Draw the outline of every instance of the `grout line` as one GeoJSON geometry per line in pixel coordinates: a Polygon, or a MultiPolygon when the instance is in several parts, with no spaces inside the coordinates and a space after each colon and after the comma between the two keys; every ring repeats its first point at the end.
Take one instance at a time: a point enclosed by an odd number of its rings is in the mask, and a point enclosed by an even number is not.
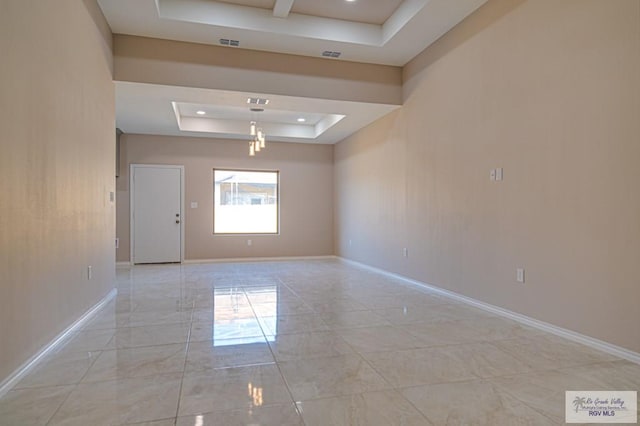
{"type": "Polygon", "coordinates": [[[50,423],[55,417],[62,407],[66,402],[69,398],[72,393],[77,389],[78,385],[79,384],[74,384],[76,385],[72,385],[73,387],[67,395],[46,422],[45,425],[49,425],[50,423]]]}
{"type": "MultiPolygon", "coordinates": [[[[285,386],[290,397],[294,408],[299,417],[301,422],[305,425],[307,424],[304,419],[293,394],[290,386],[283,373],[280,365],[280,361],[276,357],[272,347],[266,338],[263,327],[259,320],[258,321],[259,325],[262,329],[266,344],[274,360],[275,365],[285,386]]],[[[257,318],[257,314],[250,299],[246,295],[246,289],[245,294],[253,312],[255,317],[257,318]]],[[[280,285],[284,285],[288,287],[278,276],[276,278],[280,285]]],[[[279,318],[277,314],[275,318],[279,318]]]]}
{"type": "MultiPolygon", "coordinates": [[[[102,357],[102,351],[100,351],[98,356],[94,359],[90,366],[77,383],[73,384],[73,388],[67,395],[62,402],[51,416],[47,421],[46,424],[48,425],[66,402],[70,396],[79,386],[90,370],[96,362],[101,355],[102,357]]],[[[90,352],[92,351],[87,351],[90,352]]]]}
{"type": "MultiPolygon", "coordinates": [[[[305,423],[302,415],[302,411],[295,400],[292,390],[282,371],[281,364],[290,361],[277,361],[273,347],[265,338],[272,333],[267,334],[263,323],[258,316],[254,308],[260,304],[254,304],[248,296],[252,289],[261,286],[274,285],[273,282],[266,282],[263,284],[252,285],[260,280],[262,276],[267,276],[274,279],[279,296],[281,290],[287,289],[295,296],[300,299],[305,306],[310,307],[304,299],[300,297],[294,288],[304,289],[305,283],[314,284],[310,276],[304,275],[297,282],[290,278],[297,273],[307,274],[302,269],[290,268],[286,269],[279,274],[265,268],[260,270],[256,277],[252,276],[253,270],[248,273],[243,264],[234,274],[233,280],[242,283],[232,287],[241,291],[244,297],[253,311],[253,315],[259,326],[268,348],[271,354],[275,365],[284,383],[288,393],[301,422],[305,423]],[[284,282],[281,276],[289,277],[288,280],[295,286],[299,285],[299,287],[291,287],[284,282]]],[[[353,352],[352,354],[359,356],[362,361],[367,365],[387,383],[391,387],[381,389],[374,391],[363,391],[346,395],[330,395],[317,398],[310,398],[310,400],[317,400],[348,397],[350,395],[364,394],[372,392],[394,392],[411,405],[419,414],[425,418],[428,423],[431,423],[427,416],[405,397],[400,391],[403,389],[425,386],[431,386],[448,383],[462,383],[474,381],[481,381],[492,382],[492,380],[508,377],[519,376],[525,376],[539,373],[543,371],[561,371],[556,367],[549,369],[531,369],[531,371],[518,373],[512,373],[484,378],[480,377],[475,373],[472,374],[477,378],[460,381],[453,381],[415,385],[395,388],[386,377],[380,373],[368,359],[364,355],[369,352],[360,353],[347,341],[340,335],[340,330],[346,330],[362,328],[363,327],[350,327],[339,329],[335,329],[329,326],[329,330],[305,331],[299,331],[293,334],[302,333],[313,333],[330,332],[334,333],[342,339],[353,352]]],[[[176,415],[173,419],[175,424],[178,418],[183,389],[183,384],[186,373],[187,362],[190,346],[192,342],[192,326],[198,322],[194,322],[197,313],[195,307],[198,297],[186,302],[186,304],[191,304],[191,309],[190,318],[188,323],[184,322],[164,324],[143,325],[131,327],[122,327],[108,330],[115,330],[131,328],[154,327],[173,325],[188,325],[186,342],[181,342],[149,345],[124,348],[113,348],[87,352],[100,352],[93,361],[78,383],[70,385],[73,386],[62,402],[47,421],[48,425],[68,400],[71,394],[75,391],[104,352],[111,350],[124,350],[171,345],[183,345],[185,352],[182,375],[178,392],[178,398],[176,411],[176,415]]],[[[336,283],[347,287],[353,281],[363,279],[360,275],[348,266],[344,271],[341,269],[337,269],[343,276],[338,278],[336,274],[325,273],[324,269],[316,268],[311,270],[311,275],[317,274],[319,280],[329,281],[334,276],[336,283]],[[344,279],[345,274],[357,277],[354,279],[344,279]]],[[[529,338],[526,336],[514,336],[502,339],[475,341],[471,342],[447,343],[432,346],[404,349],[389,349],[381,352],[390,352],[432,349],[456,346],[487,343],[500,350],[503,350],[492,343],[529,338]]],[[[395,324],[391,323],[383,327],[390,327],[396,330],[401,330],[410,335],[418,341],[422,342],[421,338],[410,333],[404,328],[413,327],[418,323],[402,324],[395,324]]],[[[415,288],[416,284],[407,283],[397,279],[389,280],[385,277],[383,281],[391,286],[400,285],[409,288],[415,288]]],[[[207,288],[201,289],[198,284],[197,291],[203,290],[203,296],[211,297],[217,289],[211,280],[207,288]]],[[[595,361],[562,367],[562,369],[569,369],[586,365],[607,364],[616,360],[608,360],[604,361],[595,361]]],[[[517,400],[546,418],[549,417],[530,406],[525,402],[505,390],[504,392],[512,396],[517,400]]],[[[291,313],[286,315],[314,315],[319,317],[321,313],[317,312],[312,309],[311,312],[295,313],[291,313]]],[[[179,282],[181,288],[188,288],[193,283],[185,282],[184,275],[179,282]]],[[[212,314],[215,310],[215,304],[210,307],[200,309],[199,312],[205,311],[212,314]]],[[[457,318],[449,321],[474,321],[474,318],[457,318]]],[[[507,354],[528,366],[528,363],[515,355],[507,354]]],[[[434,294],[431,290],[417,287],[417,291],[425,291],[430,294],[434,294]]],[[[436,324],[439,322],[433,321],[426,321],[419,324],[436,324]]],[[[329,268],[335,268],[340,264],[336,262],[332,262],[329,268]]],[[[248,365],[237,366],[221,367],[222,368],[228,368],[247,367],[248,365]]],[[[307,358],[303,358],[291,361],[309,360],[313,361],[313,359],[307,358]]],[[[375,308],[367,307],[366,311],[375,311],[375,308]]],[[[272,363],[259,363],[253,365],[268,365],[272,363]]],[[[115,339],[115,332],[114,335],[109,341],[107,345],[115,339]]],[[[333,315],[339,314],[344,311],[335,311],[333,315]]],[[[499,312],[497,318],[505,318],[499,312]]],[[[85,330],[86,331],[101,331],[101,329],[85,330]]],[[[447,295],[444,296],[448,300],[453,300],[447,295]]],[[[325,292],[332,292],[331,288],[325,290],[325,292]]],[[[308,265],[304,262],[299,262],[304,266],[308,265]]],[[[202,274],[203,277],[212,273],[208,272],[207,274],[202,274]]],[[[372,327],[382,327],[382,325],[375,325],[372,327]]],[[[277,319],[283,316],[276,314],[277,319]]],[[[319,319],[328,326],[321,317],[319,319]]],[[[268,404],[271,405],[278,405],[283,403],[268,404]]],[[[460,302],[468,306],[467,302],[460,302]]],[[[227,285],[220,288],[226,289],[227,285]]],[[[455,301],[456,305],[461,301],[455,301]]],[[[196,273],[199,277],[201,272],[196,273]]],[[[350,297],[357,301],[359,299],[350,297]]],[[[355,312],[364,312],[362,311],[352,311],[355,312]]],[[[203,321],[204,324],[209,321],[203,321]]],[[[322,289],[321,285],[318,289],[322,289]]],[[[138,308],[137,305],[134,310],[138,308]]]]}
{"type": "Polygon", "coordinates": [[[190,343],[191,339],[191,328],[193,323],[193,319],[195,307],[195,298],[192,302],[191,316],[189,324],[189,328],[187,334],[187,339],[185,347],[185,355],[182,374],[178,391],[177,399],[176,413],[174,421],[176,425],[179,413],[180,404],[182,397],[183,386],[189,352],[190,343]]]}

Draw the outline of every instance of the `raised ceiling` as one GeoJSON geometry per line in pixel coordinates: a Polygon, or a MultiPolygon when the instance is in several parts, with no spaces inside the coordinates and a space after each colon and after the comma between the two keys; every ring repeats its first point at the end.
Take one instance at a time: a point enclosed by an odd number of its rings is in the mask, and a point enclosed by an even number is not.
{"type": "MultiPolygon", "coordinates": [[[[364,0],[367,4],[360,4],[356,1],[351,2],[343,0],[296,0],[290,9],[290,13],[320,17],[380,25],[382,24],[392,15],[402,2],[402,0],[364,0]]],[[[276,3],[276,0],[223,0],[220,2],[244,6],[255,7],[263,9],[273,10],[276,3]]]]}
{"type": "MultiPolygon", "coordinates": [[[[244,49],[300,55],[321,58],[324,51],[339,52],[339,57],[324,59],[328,61],[348,61],[396,66],[403,66],[419,53],[488,0],[248,0],[98,0],[111,29],[115,33],[220,46],[221,39],[238,40],[239,46],[228,49],[244,49]]],[[[125,81],[116,83],[116,124],[126,132],[235,138],[246,138],[246,129],[250,116],[245,100],[251,93],[236,91],[176,87],[125,81]],[[205,116],[192,115],[195,108],[208,112],[205,116]]],[[[280,97],[262,116],[265,126],[272,129],[272,140],[299,142],[335,143],[397,107],[397,105],[351,102],[303,97],[280,97]],[[291,122],[306,113],[310,120],[303,124],[291,122]]],[[[266,88],[263,94],[271,96],[266,88]]]]}
{"type": "Polygon", "coordinates": [[[116,82],[116,106],[117,126],[127,133],[170,135],[175,136],[211,137],[248,140],[249,124],[251,120],[257,120],[267,133],[268,141],[331,144],[338,142],[364,126],[396,109],[398,105],[391,105],[360,102],[350,102],[276,95],[268,95],[270,103],[264,107],[264,112],[252,113],[246,102],[248,94],[242,92],[123,82],[116,82]],[[305,118],[305,123],[298,123],[297,118],[305,118]],[[204,111],[206,115],[197,115],[198,110],[204,111]]]}
{"type": "Polygon", "coordinates": [[[340,0],[229,0],[225,1],[201,0],[98,0],[113,32],[118,33],[208,44],[219,44],[220,39],[239,40],[240,48],[319,57],[324,50],[341,52],[340,60],[402,66],[488,0],[358,0],[351,2],[340,0]]]}

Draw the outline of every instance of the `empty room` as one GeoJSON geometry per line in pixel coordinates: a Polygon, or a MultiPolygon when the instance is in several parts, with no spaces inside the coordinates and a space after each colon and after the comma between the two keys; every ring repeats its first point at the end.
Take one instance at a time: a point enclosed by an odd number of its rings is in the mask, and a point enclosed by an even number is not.
{"type": "Polygon", "coordinates": [[[0,115],[2,147],[0,158],[0,425],[307,426],[637,424],[640,365],[640,0],[0,0],[0,115]]]}

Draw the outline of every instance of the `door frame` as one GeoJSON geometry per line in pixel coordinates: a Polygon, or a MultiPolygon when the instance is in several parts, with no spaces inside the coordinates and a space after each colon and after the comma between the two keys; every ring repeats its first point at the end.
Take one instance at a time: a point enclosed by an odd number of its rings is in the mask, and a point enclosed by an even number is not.
{"type": "Polygon", "coordinates": [[[134,218],[135,212],[134,195],[135,187],[134,183],[135,169],[138,168],[166,168],[179,169],[181,182],[180,185],[180,239],[180,264],[184,263],[185,245],[185,190],[184,165],[150,164],[130,164],[129,177],[130,203],[129,207],[130,213],[130,263],[135,266],[135,255],[134,248],[135,228],[134,230],[135,223],[134,218]]]}

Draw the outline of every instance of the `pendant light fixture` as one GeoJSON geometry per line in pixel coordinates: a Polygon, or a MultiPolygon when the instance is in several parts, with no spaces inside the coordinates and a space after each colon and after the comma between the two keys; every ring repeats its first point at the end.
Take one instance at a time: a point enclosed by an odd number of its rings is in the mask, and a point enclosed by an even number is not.
{"type": "MultiPolygon", "coordinates": [[[[260,152],[262,149],[266,148],[266,136],[263,130],[259,125],[258,121],[254,119],[250,121],[249,134],[251,138],[249,144],[249,155],[254,157],[256,152],[260,152]]],[[[251,108],[252,115],[256,113],[262,112],[265,110],[262,108],[251,108]]]]}

